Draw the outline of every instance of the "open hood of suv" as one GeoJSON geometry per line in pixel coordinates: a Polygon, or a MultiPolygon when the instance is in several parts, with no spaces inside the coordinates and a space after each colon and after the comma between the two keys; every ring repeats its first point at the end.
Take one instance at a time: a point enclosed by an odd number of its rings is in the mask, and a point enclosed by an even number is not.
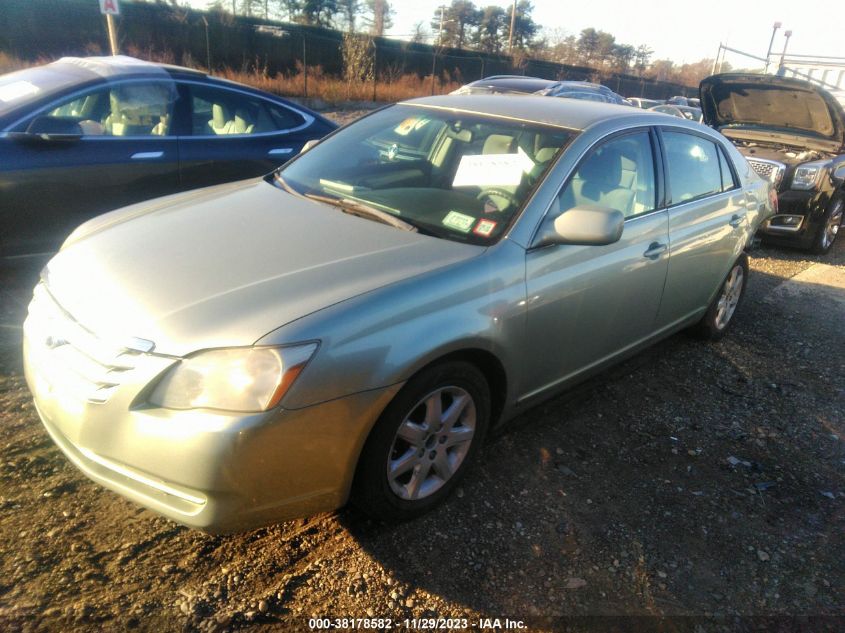
{"type": "MultiPolygon", "coordinates": [[[[700,85],[701,106],[705,123],[723,132],[730,130],[742,131],[741,138],[749,139],[758,130],[768,138],[772,138],[772,134],[785,137],[797,137],[793,144],[801,144],[800,139],[822,142],[818,148],[836,152],[845,145],[845,114],[841,105],[825,90],[807,81],[770,75],[744,74],[720,74],[705,78],[700,85]]],[[[789,143],[788,138],[779,139],[789,143]]]]}

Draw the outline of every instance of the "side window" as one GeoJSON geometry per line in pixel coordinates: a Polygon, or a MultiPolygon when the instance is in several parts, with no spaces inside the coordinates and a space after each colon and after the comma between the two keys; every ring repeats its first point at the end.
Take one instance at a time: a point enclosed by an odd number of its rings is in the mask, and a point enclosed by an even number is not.
{"type": "Polygon", "coordinates": [[[106,87],[102,87],[58,105],[42,116],[71,119],[79,123],[85,136],[164,136],[169,134],[173,107],[176,97],[175,87],[171,84],[150,82],[129,82],[106,87]]]}
{"type": "Polygon", "coordinates": [[[626,218],[633,217],[654,210],[656,206],[656,195],[654,165],[652,146],[648,132],[642,131],[620,137],[607,142],[596,149],[583,161],[560,195],[559,200],[561,212],[580,205],[597,205],[621,211],[626,218]]]}
{"type": "Polygon", "coordinates": [[[681,132],[667,132],[662,133],[666,150],[668,184],[671,195],[671,204],[677,204],[723,191],[723,179],[717,147],[713,142],[698,136],[681,132]]]}
{"type": "Polygon", "coordinates": [[[296,128],[302,126],[305,122],[305,118],[297,112],[291,109],[268,103],[264,103],[278,131],[296,128]]]}
{"type": "Polygon", "coordinates": [[[234,91],[210,87],[190,85],[191,97],[192,136],[221,135],[245,135],[287,130],[302,125],[306,121],[301,115],[292,110],[234,91]]]}
{"type": "Polygon", "coordinates": [[[720,168],[722,179],[722,191],[728,191],[736,188],[737,186],[735,179],[728,160],[723,149],[717,145],[718,151],[720,168]]]}

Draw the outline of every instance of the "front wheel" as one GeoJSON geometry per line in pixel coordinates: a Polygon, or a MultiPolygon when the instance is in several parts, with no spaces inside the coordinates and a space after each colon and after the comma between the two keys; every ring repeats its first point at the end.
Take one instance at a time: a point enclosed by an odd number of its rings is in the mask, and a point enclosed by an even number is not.
{"type": "Polygon", "coordinates": [[[735,313],[744,295],[748,277],[748,260],[746,255],[742,254],[732,267],[704,316],[694,329],[695,333],[707,340],[717,340],[723,337],[732,321],[735,313]]]}
{"type": "Polygon", "coordinates": [[[425,369],[408,382],[385,410],[370,435],[361,454],[353,488],[353,503],[375,518],[393,521],[407,520],[428,511],[443,501],[464,475],[477,453],[489,426],[490,410],[489,388],[483,374],[474,366],[465,362],[448,362],[425,369]]]}
{"type": "Polygon", "coordinates": [[[825,213],[812,247],[812,251],[817,254],[825,254],[830,250],[840,230],[843,218],[843,208],[845,208],[845,203],[842,198],[838,198],[832,203],[825,213]]]}

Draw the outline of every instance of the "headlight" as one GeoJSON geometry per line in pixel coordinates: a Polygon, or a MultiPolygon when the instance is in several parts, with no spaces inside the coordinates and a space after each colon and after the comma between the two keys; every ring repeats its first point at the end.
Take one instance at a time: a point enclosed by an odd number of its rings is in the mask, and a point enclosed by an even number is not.
{"type": "Polygon", "coordinates": [[[820,174],[823,170],[823,166],[819,164],[807,163],[796,168],[792,180],[792,189],[797,190],[809,190],[816,187],[820,174]]]}
{"type": "Polygon", "coordinates": [[[303,345],[278,348],[238,348],[209,350],[183,360],[167,372],[154,389],[149,399],[152,404],[170,409],[184,409],[207,408],[243,412],[257,412],[269,410],[277,405],[317,348],[316,342],[303,345]]]}

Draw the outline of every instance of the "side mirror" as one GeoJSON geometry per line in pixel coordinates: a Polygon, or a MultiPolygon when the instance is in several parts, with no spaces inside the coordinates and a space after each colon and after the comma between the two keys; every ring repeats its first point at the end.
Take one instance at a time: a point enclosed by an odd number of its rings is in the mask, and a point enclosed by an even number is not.
{"type": "Polygon", "coordinates": [[[19,138],[24,138],[33,140],[38,139],[46,141],[73,141],[81,139],[83,135],[82,129],[79,123],[75,120],[67,118],[55,117],[37,117],[32,121],[23,135],[15,135],[19,138]]]}
{"type": "Polygon", "coordinates": [[[305,143],[300,151],[300,154],[306,152],[311,149],[319,143],[321,139],[311,139],[305,143]]]}
{"type": "Polygon", "coordinates": [[[833,178],[837,180],[845,180],[845,164],[841,164],[835,169],[833,174],[833,178]]]}
{"type": "Polygon", "coordinates": [[[624,227],[624,216],[619,210],[593,205],[581,205],[569,209],[558,216],[551,222],[547,221],[544,230],[535,246],[544,246],[550,244],[605,245],[617,242],[621,237],[624,227]]]}

